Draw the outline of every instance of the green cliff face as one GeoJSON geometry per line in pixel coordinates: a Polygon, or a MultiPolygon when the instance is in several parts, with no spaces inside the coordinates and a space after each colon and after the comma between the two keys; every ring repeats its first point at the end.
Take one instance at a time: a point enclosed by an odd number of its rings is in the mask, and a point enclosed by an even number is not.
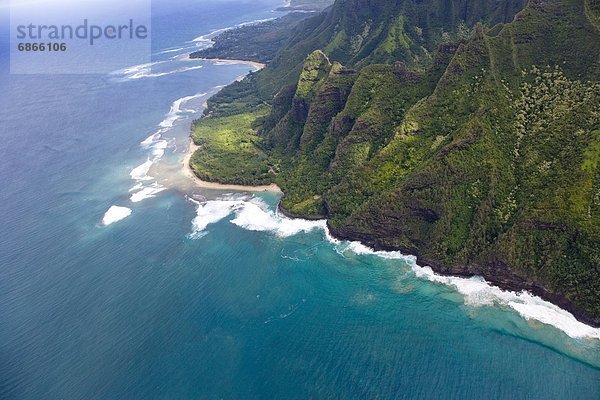
{"type": "Polygon", "coordinates": [[[306,56],[319,48],[332,60],[349,67],[358,68],[375,63],[391,63],[399,60],[413,68],[423,70],[427,69],[440,42],[468,35],[471,27],[480,21],[490,26],[503,22],[511,21],[516,12],[522,9],[527,0],[482,0],[476,1],[456,0],[338,0],[329,11],[302,22],[295,28],[290,40],[259,77],[260,94],[269,98],[280,90],[283,85],[295,83],[306,56]]]}
{"type": "Polygon", "coordinates": [[[398,249],[418,255],[422,264],[428,264],[441,272],[466,275],[479,274],[506,288],[531,290],[575,312],[580,319],[600,324],[600,109],[600,3],[596,0],[530,0],[526,7],[522,1],[381,1],[339,0],[330,11],[300,23],[287,46],[267,68],[225,93],[226,102],[217,96],[208,112],[218,113],[237,101],[236,111],[265,100],[271,105],[270,114],[257,123],[258,145],[276,167],[270,175],[285,191],[281,207],[292,215],[313,218],[328,217],[331,230],[340,237],[360,240],[377,248],[398,249]]]}

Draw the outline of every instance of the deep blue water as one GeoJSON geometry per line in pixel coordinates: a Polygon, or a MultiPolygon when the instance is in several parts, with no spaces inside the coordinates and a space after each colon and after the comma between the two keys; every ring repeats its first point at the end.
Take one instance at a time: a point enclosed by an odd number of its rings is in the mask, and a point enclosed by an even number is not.
{"type": "MultiPolygon", "coordinates": [[[[159,52],[194,45],[187,42],[212,30],[273,16],[279,1],[246,1],[242,0],[156,3],[153,15],[153,49],[156,61],[166,61],[141,74],[160,75],[131,79],[131,75],[35,76],[8,75],[6,32],[2,31],[0,83],[0,399],[199,399],[309,398],[600,399],[600,341],[572,335],[586,327],[571,325],[568,335],[555,327],[524,318],[500,299],[487,302],[486,291],[464,296],[470,281],[447,285],[425,279],[409,259],[363,254],[347,244],[330,242],[316,224],[284,220],[273,213],[278,196],[268,193],[251,197],[191,188],[177,172],[190,123],[212,91],[248,71],[249,66],[168,61],[175,54],[159,52]],[[160,129],[176,99],[198,95],[184,102],[175,125],[161,131],[167,149],[148,174],[160,181],[161,193],[132,203],[133,186],[151,187],[153,180],[133,181],[129,173],[150,157],[156,157],[157,139],[148,150],[139,143],[160,129]],[[106,227],[100,222],[111,205],[131,208],[131,215],[106,227]],[[190,65],[203,68],[176,72],[190,65]]],[[[1,21],[6,22],[6,9],[2,9],[1,21]]]]}

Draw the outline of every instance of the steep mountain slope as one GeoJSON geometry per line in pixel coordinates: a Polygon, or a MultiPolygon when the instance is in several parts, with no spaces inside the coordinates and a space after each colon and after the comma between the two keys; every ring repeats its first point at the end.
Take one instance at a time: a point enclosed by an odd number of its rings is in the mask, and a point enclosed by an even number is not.
{"type": "Polygon", "coordinates": [[[377,247],[398,248],[419,255],[423,263],[432,264],[442,273],[481,274],[497,283],[514,288],[528,288],[568,307],[573,303],[580,307],[580,316],[598,324],[600,313],[600,179],[598,164],[600,139],[600,86],[598,78],[599,33],[585,17],[581,3],[573,1],[553,2],[532,1],[511,25],[485,34],[481,28],[457,52],[432,94],[411,109],[397,128],[393,140],[379,153],[324,195],[332,229],[341,236],[361,239],[377,247]]]}
{"type": "Polygon", "coordinates": [[[469,27],[480,21],[491,26],[500,22],[508,22],[525,4],[527,0],[483,0],[477,1],[458,0],[338,0],[330,11],[303,22],[296,28],[291,40],[259,78],[261,94],[270,96],[277,92],[284,83],[291,84],[295,82],[305,57],[316,49],[321,49],[333,60],[350,67],[360,67],[374,63],[387,63],[400,60],[412,67],[426,68],[432,59],[432,55],[440,41],[449,37],[468,33],[469,27]]]}
{"type": "Polygon", "coordinates": [[[600,58],[599,2],[595,0],[530,0],[525,8],[522,1],[380,1],[339,0],[330,11],[299,23],[288,44],[266,69],[228,88],[210,101],[206,120],[248,111],[267,101],[271,106],[270,114],[254,121],[263,151],[268,154],[271,176],[286,192],[280,207],[291,215],[312,218],[328,217],[331,230],[340,237],[360,240],[376,248],[399,249],[414,254],[440,272],[465,275],[480,274],[498,285],[514,289],[528,289],[574,312],[582,320],[600,325],[600,58]]]}

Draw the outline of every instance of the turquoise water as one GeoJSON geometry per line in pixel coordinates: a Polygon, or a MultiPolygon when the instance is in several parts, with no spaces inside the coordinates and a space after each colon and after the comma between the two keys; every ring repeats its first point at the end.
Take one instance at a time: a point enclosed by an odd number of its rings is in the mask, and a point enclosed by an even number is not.
{"type": "Polygon", "coordinates": [[[596,332],[571,322],[561,327],[560,314],[542,303],[500,295],[477,281],[441,281],[397,254],[372,254],[354,244],[331,242],[319,223],[286,220],[275,214],[276,194],[230,194],[193,188],[177,168],[184,151],[189,124],[212,91],[248,71],[249,66],[169,61],[176,53],[159,52],[196,45],[188,42],[215,29],[273,16],[277,1],[252,2],[230,1],[173,4],[154,10],[155,61],[167,61],[148,70],[137,69],[143,75],[165,75],[136,78],[120,73],[107,76],[8,76],[6,46],[2,48],[0,111],[0,178],[0,399],[303,398],[457,398],[600,399],[600,341],[588,337],[596,332]],[[111,205],[130,208],[130,216],[105,226],[101,221],[111,205]],[[147,174],[153,179],[132,179],[131,172],[150,158],[155,161],[147,174]],[[134,203],[131,196],[146,188],[161,190],[134,203]],[[170,113],[176,100],[196,96],[180,103],[179,113],[170,113]],[[159,126],[170,117],[176,117],[172,127],[159,126]],[[162,133],[142,147],[140,143],[157,132],[162,133]],[[522,317],[529,312],[548,323],[522,317]]]}

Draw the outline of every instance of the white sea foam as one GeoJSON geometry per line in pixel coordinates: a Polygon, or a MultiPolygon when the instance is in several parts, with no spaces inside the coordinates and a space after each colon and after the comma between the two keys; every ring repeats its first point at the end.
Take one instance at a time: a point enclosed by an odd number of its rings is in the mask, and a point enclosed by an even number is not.
{"type": "Polygon", "coordinates": [[[161,72],[152,72],[152,67],[161,64],[179,62],[178,57],[177,55],[174,59],[159,61],[151,63],[143,64],[138,65],[115,71],[109,75],[120,76],[119,81],[123,81],[134,80],[144,78],[153,78],[158,77],[195,70],[203,68],[203,66],[201,65],[186,66],[161,72]]]}
{"type": "Polygon", "coordinates": [[[102,224],[106,226],[123,219],[127,217],[131,214],[132,210],[126,207],[117,206],[113,204],[105,213],[102,220],[102,224]]]}
{"type": "Polygon", "coordinates": [[[132,192],[140,190],[144,187],[142,182],[139,182],[131,188],[130,187],[129,192],[132,192]]]}
{"type": "MultiPolygon", "coordinates": [[[[175,62],[176,63],[180,61],[180,55],[177,55],[170,59],[136,65],[112,72],[111,75],[117,75],[121,77],[119,80],[123,81],[140,79],[145,78],[153,78],[200,69],[204,67],[201,65],[187,66],[160,72],[152,72],[152,67],[162,64],[175,62]]],[[[163,54],[203,49],[213,46],[212,38],[226,31],[240,27],[254,25],[276,19],[274,16],[273,18],[259,19],[212,31],[208,34],[202,35],[188,42],[193,44],[193,46],[186,46],[164,50],[156,54],[163,54]]],[[[186,62],[191,61],[187,58],[186,62]]]]}
{"type": "Polygon", "coordinates": [[[453,287],[464,296],[465,303],[474,307],[495,305],[502,307],[508,307],[514,310],[524,318],[528,320],[536,320],[545,324],[554,326],[573,338],[589,338],[600,339],[600,329],[589,326],[579,321],[570,313],[551,303],[544,300],[525,291],[519,293],[503,290],[488,283],[481,277],[462,278],[435,274],[430,267],[420,267],[415,264],[413,268],[417,276],[453,287]]]}
{"type": "Polygon", "coordinates": [[[163,191],[166,188],[156,182],[154,182],[148,185],[148,181],[154,181],[153,177],[148,175],[150,168],[163,157],[165,151],[172,143],[174,139],[165,139],[162,135],[171,129],[178,119],[196,111],[197,108],[186,106],[191,100],[205,96],[206,92],[183,97],[178,99],[173,102],[164,120],[159,123],[160,129],[148,137],[140,143],[141,147],[149,150],[148,158],[144,163],[134,168],[130,173],[131,178],[137,183],[128,191],[132,193],[130,197],[130,202],[138,202],[148,198],[155,197],[158,193],[163,191]]]}
{"type": "Polygon", "coordinates": [[[348,251],[360,255],[374,255],[381,258],[388,259],[394,259],[403,260],[410,264],[416,265],[416,257],[411,255],[406,255],[398,251],[376,251],[357,241],[340,241],[332,237],[327,228],[326,231],[326,238],[330,241],[335,244],[335,248],[338,253],[343,254],[348,251]]]}
{"type": "Polygon", "coordinates": [[[164,120],[159,123],[160,128],[169,128],[173,126],[175,122],[182,116],[187,113],[195,112],[195,109],[182,109],[182,106],[191,100],[201,97],[206,95],[206,93],[201,93],[193,95],[183,97],[174,101],[171,106],[169,111],[164,120]]]}
{"type": "Polygon", "coordinates": [[[235,217],[230,222],[247,230],[258,231],[268,231],[282,237],[292,236],[301,232],[306,232],[316,229],[325,229],[325,220],[312,221],[297,219],[291,219],[280,215],[268,209],[268,206],[258,198],[234,198],[228,197],[223,199],[207,201],[199,204],[196,217],[192,223],[192,237],[196,237],[205,230],[209,224],[217,222],[230,215],[235,213],[235,217]]]}
{"type": "MultiPolygon", "coordinates": [[[[149,170],[153,164],[153,159],[148,158],[146,162],[133,169],[130,173],[131,178],[136,181],[136,184],[128,191],[133,193],[130,197],[130,202],[138,202],[148,198],[153,197],[158,193],[166,189],[155,182],[145,187],[143,183],[154,179],[148,175],[149,170]]],[[[154,150],[151,152],[157,156],[162,156],[162,154],[157,154],[156,151],[160,151],[164,152],[164,149],[154,150]]],[[[160,144],[167,141],[163,141],[156,143],[160,144]]]]}
{"type": "Polygon", "coordinates": [[[398,251],[376,251],[358,242],[340,241],[334,238],[327,231],[326,236],[335,246],[336,250],[342,254],[347,251],[357,254],[367,254],[389,259],[396,259],[403,260],[409,264],[417,277],[426,279],[432,282],[440,283],[453,288],[463,295],[465,304],[475,307],[488,306],[496,306],[512,309],[527,320],[535,320],[547,325],[557,328],[573,338],[585,338],[600,339],[600,329],[594,328],[579,321],[570,313],[555,305],[525,291],[519,293],[503,290],[486,282],[483,278],[476,276],[468,278],[449,276],[444,276],[437,274],[429,267],[422,267],[416,264],[416,257],[402,254],[398,251]]]}
{"type": "Polygon", "coordinates": [[[151,152],[150,153],[153,158],[153,160],[160,158],[164,155],[165,149],[169,146],[169,142],[168,141],[163,139],[156,142],[155,143],[151,148],[151,152]]]}
{"type": "Polygon", "coordinates": [[[158,131],[144,139],[140,144],[143,148],[148,148],[154,143],[160,139],[162,134],[165,131],[161,127],[158,131]]]}
{"type": "Polygon", "coordinates": [[[316,229],[326,229],[326,220],[320,220],[314,221],[299,219],[292,219],[269,210],[267,206],[259,199],[253,199],[245,203],[236,212],[236,216],[231,222],[236,225],[248,230],[259,231],[268,231],[282,237],[288,237],[303,232],[307,232],[316,229]]]}
{"type": "Polygon", "coordinates": [[[135,79],[139,77],[143,76],[147,74],[151,74],[152,67],[157,65],[166,63],[171,61],[165,60],[159,61],[141,64],[132,66],[122,69],[111,72],[110,75],[117,76],[121,76],[121,80],[135,79]]]}
{"type": "Polygon", "coordinates": [[[562,331],[572,338],[583,338],[600,339],[600,329],[594,328],[579,321],[570,313],[555,305],[525,291],[519,293],[503,290],[490,284],[480,277],[463,278],[436,274],[430,267],[422,267],[416,264],[416,256],[406,255],[399,251],[376,251],[357,241],[341,241],[333,237],[328,230],[325,221],[292,220],[288,218],[276,216],[272,211],[265,210],[264,206],[251,204],[240,208],[237,218],[231,221],[244,228],[253,230],[270,231],[285,236],[316,228],[323,229],[326,239],[334,245],[336,251],[341,254],[349,252],[359,255],[373,255],[381,258],[402,260],[410,265],[416,276],[422,278],[454,288],[464,296],[465,304],[475,307],[486,306],[498,306],[512,309],[527,320],[535,320],[554,327],[562,331]]]}
{"type": "Polygon", "coordinates": [[[209,33],[209,34],[199,36],[190,41],[190,43],[204,44],[208,44],[212,43],[211,37],[213,37],[213,33],[209,33]]]}
{"type": "Polygon", "coordinates": [[[150,71],[150,68],[155,65],[161,64],[166,62],[168,61],[157,61],[155,62],[147,63],[136,65],[115,71],[110,74],[116,74],[129,75],[138,73],[144,71],[150,71]]]}
{"type": "Polygon", "coordinates": [[[207,227],[209,225],[217,222],[230,215],[234,210],[242,205],[244,201],[228,200],[215,200],[198,204],[196,217],[192,220],[192,232],[190,235],[191,238],[195,238],[200,237],[207,227]]]}
{"type": "MultiPolygon", "coordinates": [[[[182,102],[181,105],[185,105],[190,101],[194,99],[203,97],[207,95],[209,93],[204,92],[203,93],[199,93],[194,95],[184,97],[182,102]]],[[[199,110],[196,108],[189,108],[189,107],[184,109],[181,111],[188,112],[195,112],[199,110]]]]}
{"type": "Polygon", "coordinates": [[[315,221],[288,218],[270,210],[266,204],[257,198],[226,199],[203,202],[199,204],[196,218],[194,219],[192,236],[199,236],[209,224],[217,222],[232,214],[236,215],[230,222],[247,230],[271,232],[281,237],[285,237],[321,228],[327,240],[333,244],[337,252],[343,255],[349,252],[359,255],[370,255],[393,260],[402,260],[410,266],[417,277],[454,288],[463,295],[465,304],[475,307],[494,306],[513,309],[526,320],[535,320],[554,327],[562,331],[572,338],[600,339],[600,329],[594,328],[578,321],[572,314],[555,305],[527,292],[517,293],[503,290],[490,284],[480,277],[464,278],[438,275],[430,268],[417,265],[415,256],[403,254],[399,251],[376,251],[357,241],[341,241],[333,237],[328,230],[324,219],[315,221]]]}
{"type": "Polygon", "coordinates": [[[246,26],[256,25],[261,23],[270,21],[275,19],[278,17],[273,17],[271,18],[263,19],[259,19],[247,22],[242,23],[232,26],[224,28],[217,29],[212,31],[208,34],[197,37],[190,42],[193,42],[203,44],[208,44],[212,45],[212,41],[211,39],[226,31],[246,26]]]}
{"type": "Polygon", "coordinates": [[[150,69],[144,70],[129,74],[125,74],[124,79],[127,80],[131,80],[145,78],[151,78],[160,77],[168,75],[190,71],[195,70],[201,69],[204,67],[201,65],[196,65],[198,66],[185,67],[163,72],[151,73],[150,69]]]}
{"type": "Polygon", "coordinates": [[[130,173],[130,177],[135,180],[139,181],[149,180],[153,178],[147,175],[147,174],[149,170],[153,163],[149,158],[144,162],[144,163],[134,168],[130,173]]]}
{"type": "Polygon", "coordinates": [[[134,193],[130,197],[130,201],[136,203],[134,202],[139,202],[145,199],[155,197],[157,193],[164,191],[166,188],[155,182],[148,186],[144,187],[140,190],[134,193]]]}
{"type": "Polygon", "coordinates": [[[217,35],[213,35],[213,33],[208,33],[210,34],[202,35],[191,40],[190,43],[196,43],[196,45],[200,47],[205,47],[207,48],[213,45],[211,38],[217,35]]]}
{"type": "Polygon", "coordinates": [[[178,47],[180,48],[168,49],[164,50],[156,54],[163,54],[175,52],[181,51],[187,48],[185,47],[178,47]]]}

